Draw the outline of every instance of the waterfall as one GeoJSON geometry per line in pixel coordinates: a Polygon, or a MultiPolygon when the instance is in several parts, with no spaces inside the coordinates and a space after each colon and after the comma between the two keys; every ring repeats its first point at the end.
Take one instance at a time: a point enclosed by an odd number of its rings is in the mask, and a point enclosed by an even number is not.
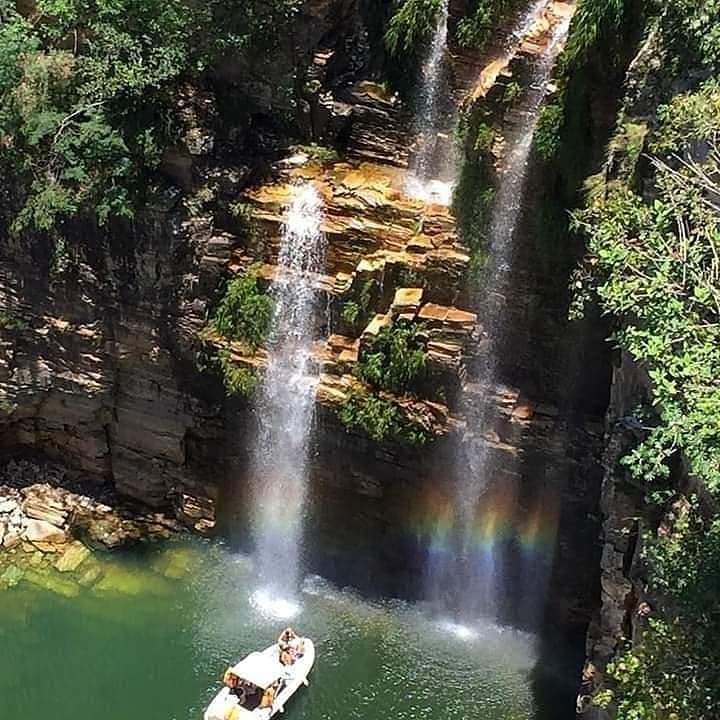
{"type": "Polygon", "coordinates": [[[308,448],[313,418],[317,377],[313,367],[312,349],[317,301],[313,281],[324,265],[325,238],[321,228],[323,213],[322,201],[316,189],[310,184],[297,187],[286,217],[278,259],[278,273],[271,291],[275,302],[266,372],[256,397],[257,434],[252,457],[252,491],[251,524],[253,533],[255,562],[263,590],[259,596],[263,604],[272,604],[277,614],[289,614],[293,606],[277,599],[292,597],[299,585],[302,548],[303,513],[306,495],[308,448]]]}
{"type": "MultiPolygon", "coordinates": [[[[522,107],[505,135],[506,151],[489,225],[489,249],[492,260],[485,284],[486,307],[482,314],[485,337],[483,356],[474,382],[483,390],[479,407],[473,407],[469,398],[464,399],[464,412],[471,420],[465,442],[467,453],[458,463],[449,520],[436,530],[430,544],[426,569],[427,595],[434,607],[444,612],[453,612],[463,622],[483,616],[495,619],[503,614],[503,591],[506,586],[508,530],[516,510],[518,486],[512,467],[496,464],[488,437],[492,437],[495,400],[491,395],[498,382],[498,344],[507,321],[503,297],[504,291],[510,281],[515,250],[517,229],[522,215],[527,174],[533,140],[551,73],[568,31],[569,17],[558,20],[546,49],[534,60],[529,87],[525,94],[522,107]]],[[[525,23],[538,12],[536,3],[521,22],[525,23]]]]}
{"type": "Polygon", "coordinates": [[[449,0],[443,0],[438,15],[437,23],[422,72],[416,103],[414,130],[417,146],[417,150],[411,161],[410,170],[407,180],[407,190],[410,195],[427,201],[431,200],[449,205],[452,186],[447,170],[455,165],[454,158],[449,157],[453,152],[452,143],[447,140],[442,148],[440,141],[440,131],[448,131],[450,123],[443,117],[442,106],[444,98],[443,90],[447,89],[448,20],[449,12],[449,0]]]}

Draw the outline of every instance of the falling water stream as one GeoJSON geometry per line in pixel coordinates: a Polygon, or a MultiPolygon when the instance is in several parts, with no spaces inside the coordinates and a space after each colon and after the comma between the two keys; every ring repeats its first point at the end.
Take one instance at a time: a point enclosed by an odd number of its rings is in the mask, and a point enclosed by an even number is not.
{"type": "MultiPolygon", "coordinates": [[[[431,542],[427,567],[427,596],[437,610],[449,613],[464,622],[481,617],[497,618],[501,613],[501,594],[505,579],[505,548],[502,526],[517,499],[513,494],[518,488],[504,487],[500,493],[494,491],[510,475],[509,468],[503,468],[506,478],[498,478],[498,468],[493,466],[491,446],[482,435],[491,435],[493,401],[486,396],[498,385],[498,345],[507,319],[502,297],[511,274],[516,245],[516,236],[524,201],[527,172],[533,140],[551,72],[568,31],[569,18],[558,20],[546,48],[534,62],[529,87],[524,96],[521,108],[513,118],[505,135],[506,151],[489,225],[489,248],[492,266],[488,273],[484,291],[487,301],[482,314],[485,342],[482,358],[475,380],[484,390],[480,408],[465,408],[474,419],[464,446],[469,448],[458,464],[454,496],[448,519],[442,528],[437,528],[431,542]],[[483,504],[495,504],[491,512],[482,513],[483,504]],[[499,502],[493,495],[503,497],[499,502]]],[[[536,3],[520,21],[524,28],[513,35],[526,32],[542,8],[536,3]]]]}
{"type": "MultiPolygon", "coordinates": [[[[409,195],[424,200],[449,204],[452,186],[452,180],[448,175],[449,168],[454,166],[453,158],[445,157],[439,142],[441,130],[447,130],[447,117],[443,123],[442,106],[447,85],[448,26],[449,0],[443,0],[426,60],[423,66],[416,103],[414,131],[416,138],[417,150],[412,159],[406,184],[409,195]]],[[[449,150],[449,144],[445,143],[445,149],[449,150]]]]}
{"type": "Polygon", "coordinates": [[[278,616],[291,616],[297,609],[292,600],[300,583],[303,513],[306,497],[308,445],[312,425],[317,377],[313,370],[312,350],[317,299],[313,284],[315,277],[323,268],[325,253],[325,238],[321,228],[323,213],[322,201],[316,189],[310,184],[297,187],[286,217],[278,260],[278,275],[271,290],[275,303],[266,372],[255,405],[258,427],[252,462],[252,523],[255,563],[262,586],[255,596],[257,602],[272,609],[278,616]]]}

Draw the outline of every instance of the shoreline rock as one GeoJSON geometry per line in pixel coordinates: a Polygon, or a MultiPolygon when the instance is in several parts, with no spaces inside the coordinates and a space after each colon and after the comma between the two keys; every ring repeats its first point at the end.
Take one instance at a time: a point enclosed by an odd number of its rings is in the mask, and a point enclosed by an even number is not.
{"type": "Polygon", "coordinates": [[[85,488],[76,480],[68,482],[64,470],[53,464],[40,465],[27,460],[9,460],[0,470],[0,552],[12,549],[21,543],[27,543],[44,553],[59,553],[67,565],[80,564],[77,543],[78,539],[93,547],[111,550],[141,542],[164,539],[186,532],[185,527],[172,517],[124,501],[106,488],[89,485],[85,488]],[[72,547],[77,554],[72,555],[72,547]]]}

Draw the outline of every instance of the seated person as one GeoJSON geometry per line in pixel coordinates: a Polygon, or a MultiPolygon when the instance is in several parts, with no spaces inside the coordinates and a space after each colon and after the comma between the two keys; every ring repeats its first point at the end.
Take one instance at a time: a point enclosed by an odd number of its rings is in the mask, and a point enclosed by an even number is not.
{"type": "Polygon", "coordinates": [[[292,628],[288,627],[283,631],[278,639],[278,644],[281,650],[287,650],[290,646],[294,640],[298,639],[297,635],[292,628]]]}
{"type": "Polygon", "coordinates": [[[304,648],[304,644],[302,638],[296,634],[294,630],[288,627],[281,634],[278,640],[278,644],[280,648],[280,660],[283,665],[288,665],[293,663],[298,659],[303,656],[304,648]],[[285,656],[285,660],[283,660],[283,655],[284,651],[290,654],[285,656]]]}
{"type": "Polygon", "coordinates": [[[280,650],[280,656],[279,658],[280,662],[283,666],[287,666],[292,665],[295,661],[295,655],[294,651],[292,647],[288,647],[288,648],[280,650]]]}
{"type": "Polygon", "coordinates": [[[260,708],[268,708],[272,707],[275,697],[277,693],[277,683],[275,683],[267,688],[264,693],[260,702],[260,708]]]}
{"type": "Polygon", "coordinates": [[[224,685],[228,687],[232,691],[238,687],[240,683],[240,678],[232,672],[231,668],[228,668],[224,674],[223,681],[224,685]]]}

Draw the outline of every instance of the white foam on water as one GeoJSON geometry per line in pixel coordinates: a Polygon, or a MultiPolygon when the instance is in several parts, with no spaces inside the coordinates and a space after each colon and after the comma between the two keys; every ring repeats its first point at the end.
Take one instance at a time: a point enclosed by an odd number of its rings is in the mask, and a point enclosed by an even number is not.
{"type": "Polygon", "coordinates": [[[250,599],[250,605],[266,618],[276,620],[289,620],[298,616],[302,609],[301,605],[293,599],[276,595],[271,588],[260,588],[251,594],[250,599]]]}
{"type": "Polygon", "coordinates": [[[478,631],[470,626],[465,624],[455,622],[451,620],[440,620],[435,623],[439,629],[450,634],[463,641],[469,641],[476,640],[479,636],[478,631]]]}

